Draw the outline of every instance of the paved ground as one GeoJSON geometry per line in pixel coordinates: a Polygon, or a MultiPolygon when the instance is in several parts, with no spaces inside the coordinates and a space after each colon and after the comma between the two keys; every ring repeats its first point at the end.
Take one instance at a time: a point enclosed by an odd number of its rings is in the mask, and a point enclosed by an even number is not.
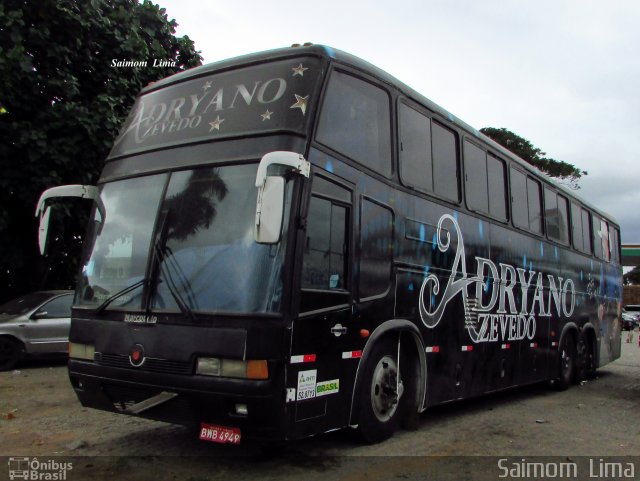
{"type": "MultiPolygon", "coordinates": [[[[22,365],[16,371],[0,373],[0,456],[38,456],[40,460],[58,456],[91,456],[75,459],[76,471],[66,479],[82,479],[90,475],[95,479],[184,479],[196,481],[206,479],[292,479],[296,478],[325,479],[328,471],[334,479],[434,479],[428,473],[438,473],[438,479],[478,479],[478,472],[490,479],[498,479],[495,458],[461,458],[453,456],[511,456],[518,460],[536,456],[589,460],[577,456],[589,456],[596,460],[603,456],[638,456],[640,452],[640,352],[636,331],[633,344],[623,343],[623,355],[619,360],[601,369],[597,379],[560,393],[552,391],[545,385],[537,385],[432,409],[423,414],[419,431],[398,433],[390,441],[374,446],[362,446],[353,441],[348,432],[333,433],[296,443],[281,458],[269,459],[260,457],[257,445],[235,447],[214,445],[198,441],[193,432],[182,427],[81,408],[67,380],[65,362],[34,362],[22,365]]],[[[635,458],[636,479],[640,479],[640,458],[635,458]]],[[[0,480],[6,471],[0,463],[0,480]]]]}

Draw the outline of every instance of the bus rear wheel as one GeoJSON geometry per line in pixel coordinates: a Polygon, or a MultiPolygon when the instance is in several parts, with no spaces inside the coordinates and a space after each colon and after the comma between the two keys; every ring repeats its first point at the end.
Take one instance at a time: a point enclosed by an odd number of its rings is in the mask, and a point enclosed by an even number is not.
{"type": "Polygon", "coordinates": [[[575,344],[571,335],[567,334],[562,338],[559,349],[558,370],[558,376],[555,381],[555,385],[556,389],[562,391],[567,389],[572,383],[575,376],[576,354],[576,349],[575,344]]]}
{"type": "Polygon", "coordinates": [[[392,436],[398,427],[402,410],[400,406],[402,401],[405,388],[398,362],[398,352],[397,345],[388,338],[376,344],[373,349],[366,365],[360,390],[360,403],[361,409],[358,424],[358,430],[360,438],[367,443],[374,444],[385,440],[392,436]]]}
{"type": "Polygon", "coordinates": [[[586,333],[582,333],[579,340],[576,348],[577,362],[577,372],[576,381],[580,381],[594,378],[596,370],[595,359],[595,348],[592,340],[586,333]]]}

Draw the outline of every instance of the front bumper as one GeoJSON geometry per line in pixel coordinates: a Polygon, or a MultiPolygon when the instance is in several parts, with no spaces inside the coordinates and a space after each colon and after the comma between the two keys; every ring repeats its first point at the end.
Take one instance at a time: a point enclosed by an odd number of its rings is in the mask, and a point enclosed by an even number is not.
{"type": "MultiPolygon", "coordinates": [[[[215,378],[197,375],[183,375],[151,372],[125,368],[107,367],[90,362],[71,359],[69,363],[69,377],[76,393],[83,406],[114,412],[129,414],[127,411],[130,407],[164,392],[178,394],[168,400],[144,410],[136,415],[144,418],[197,427],[201,422],[241,428],[243,437],[264,440],[284,440],[286,427],[284,383],[282,379],[271,379],[264,381],[253,381],[238,379],[215,378]],[[247,414],[237,414],[235,404],[244,404],[247,408],[247,414]]],[[[270,373],[283,372],[270,365],[270,373]]]]}

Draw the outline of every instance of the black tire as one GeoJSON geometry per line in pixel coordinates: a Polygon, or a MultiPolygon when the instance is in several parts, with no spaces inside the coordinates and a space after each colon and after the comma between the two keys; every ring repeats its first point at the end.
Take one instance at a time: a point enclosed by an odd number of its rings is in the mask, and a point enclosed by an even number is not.
{"type": "Polygon", "coordinates": [[[559,349],[557,377],[554,385],[557,390],[563,391],[569,388],[575,378],[576,370],[576,348],[573,338],[570,334],[566,334],[561,340],[559,349]]]}
{"type": "Polygon", "coordinates": [[[361,440],[370,444],[379,443],[391,437],[398,428],[403,409],[401,405],[403,397],[404,385],[402,379],[402,372],[398,373],[397,348],[397,343],[389,339],[385,339],[375,344],[365,366],[359,389],[359,401],[360,411],[358,421],[358,434],[361,440]]]}
{"type": "Polygon", "coordinates": [[[576,360],[577,361],[575,382],[579,382],[583,380],[591,379],[595,377],[596,370],[595,347],[591,338],[586,333],[582,333],[576,347],[576,360]]]}
{"type": "Polygon", "coordinates": [[[0,337],[0,371],[7,371],[13,369],[23,356],[23,347],[21,343],[15,339],[8,337],[0,337]]]}

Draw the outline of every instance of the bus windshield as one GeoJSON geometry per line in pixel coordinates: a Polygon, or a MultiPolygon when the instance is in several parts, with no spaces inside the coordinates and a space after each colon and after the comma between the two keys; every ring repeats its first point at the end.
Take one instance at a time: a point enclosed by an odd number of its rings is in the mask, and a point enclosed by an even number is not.
{"type": "MultiPolygon", "coordinates": [[[[254,227],[257,190],[254,186],[257,168],[256,164],[219,167],[207,167],[108,183],[101,187],[101,196],[106,212],[103,225],[96,221],[87,238],[87,249],[77,296],[77,305],[97,307],[116,294],[108,308],[143,310],[147,300],[143,296],[151,296],[148,303],[154,311],[180,312],[181,302],[191,311],[249,313],[271,313],[280,311],[282,292],[281,270],[284,263],[286,228],[279,243],[271,245],[257,244],[254,240],[254,227]],[[117,294],[135,283],[139,285],[121,295],[117,294]],[[152,272],[150,282],[143,282],[146,272],[152,272]]],[[[292,180],[286,186],[285,215],[287,220],[291,202],[292,180]]]]}

